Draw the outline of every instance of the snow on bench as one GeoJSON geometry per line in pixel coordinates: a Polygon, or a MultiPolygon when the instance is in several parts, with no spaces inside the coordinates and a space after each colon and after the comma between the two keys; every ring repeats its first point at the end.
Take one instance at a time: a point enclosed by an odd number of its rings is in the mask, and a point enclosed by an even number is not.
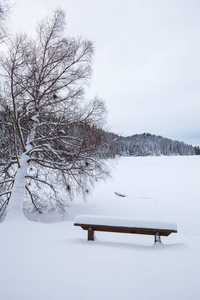
{"type": "Polygon", "coordinates": [[[111,232],[130,233],[134,234],[155,235],[155,243],[161,242],[161,236],[167,236],[172,233],[177,233],[177,225],[173,223],[146,221],[134,220],[126,218],[122,218],[106,216],[81,215],[80,215],[75,218],[74,226],[79,226],[83,229],[88,231],[88,241],[94,241],[94,232],[97,231],[111,232]]]}

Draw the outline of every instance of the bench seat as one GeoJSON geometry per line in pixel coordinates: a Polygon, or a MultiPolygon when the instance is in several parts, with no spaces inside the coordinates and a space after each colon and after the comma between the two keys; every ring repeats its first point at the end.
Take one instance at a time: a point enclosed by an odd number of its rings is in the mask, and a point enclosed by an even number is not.
{"type": "Polygon", "coordinates": [[[112,217],[106,216],[92,216],[83,215],[81,216],[77,216],[74,223],[74,226],[79,226],[83,229],[88,231],[88,240],[94,240],[94,231],[112,232],[125,233],[139,234],[150,235],[154,235],[155,239],[155,243],[161,242],[160,236],[167,236],[173,233],[177,233],[177,228],[176,224],[172,223],[159,222],[132,220],[132,219],[112,217]]]}

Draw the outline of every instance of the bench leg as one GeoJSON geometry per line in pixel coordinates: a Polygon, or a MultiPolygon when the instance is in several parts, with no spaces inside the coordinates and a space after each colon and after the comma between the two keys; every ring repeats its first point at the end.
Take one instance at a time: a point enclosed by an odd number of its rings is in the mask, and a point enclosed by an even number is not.
{"type": "Polygon", "coordinates": [[[155,235],[155,245],[157,243],[161,243],[161,238],[159,233],[158,231],[155,235]]]}
{"type": "Polygon", "coordinates": [[[88,241],[94,241],[94,231],[91,227],[89,228],[88,229],[88,241]]]}

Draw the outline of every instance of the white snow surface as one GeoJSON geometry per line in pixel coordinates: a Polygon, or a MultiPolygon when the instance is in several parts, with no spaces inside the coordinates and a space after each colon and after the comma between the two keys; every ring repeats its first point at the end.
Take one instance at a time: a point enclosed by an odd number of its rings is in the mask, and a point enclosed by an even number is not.
{"type": "Polygon", "coordinates": [[[127,218],[107,216],[84,215],[80,215],[75,218],[74,224],[78,224],[97,225],[101,225],[118,227],[124,227],[143,228],[160,229],[177,230],[177,225],[173,223],[161,222],[146,221],[140,220],[135,220],[127,218]]]}
{"type": "Polygon", "coordinates": [[[113,170],[113,179],[98,184],[86,203],[78,198],[71,206],[66,217],[66,221],[61,222],[47,223],[54,216],[40,215],[41,222],[33,222],[26,219],[14,219],[9,218],[0,224],[0,300],[7,300],[86,300],[134,300],[200,300],[200,286],[199,282],[200,266],[200,156],[195,156],[179,157],[128,157],[120,159],[113,170]],[[154,245],[154,236],[101,232],[95,232],[96,240],[87,242],[87,232],[74,225],[74,221],[77,215],[86,215],[107,216],[157,222],[169,222],[178,224],[178,232],[162,238],[162,244],[154,245]],[[127,195],[123,198],[114,194],[116,190],[127,195]]]}

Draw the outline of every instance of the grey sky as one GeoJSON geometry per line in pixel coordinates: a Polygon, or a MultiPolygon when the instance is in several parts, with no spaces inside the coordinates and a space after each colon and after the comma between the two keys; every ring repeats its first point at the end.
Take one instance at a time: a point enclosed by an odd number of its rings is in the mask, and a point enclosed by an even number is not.
{"type": "Polygon", "coordinates": [[[67,17],[66,33],[77,36],[81,35],[95,42],[95,54],[93,68],[94,72],[91,85],[87,92],[88,97],[98,96],[104,99],[108,110],[108,127],[110,131],[125,135],[147,132],[196,145],[200,145],[200,17],[200,0],[56,0],[15,0],[10,20],[10,28],[14,31],[23,30],[33,34],[35,23],[58,7],[65,10],[67,17]]]}

